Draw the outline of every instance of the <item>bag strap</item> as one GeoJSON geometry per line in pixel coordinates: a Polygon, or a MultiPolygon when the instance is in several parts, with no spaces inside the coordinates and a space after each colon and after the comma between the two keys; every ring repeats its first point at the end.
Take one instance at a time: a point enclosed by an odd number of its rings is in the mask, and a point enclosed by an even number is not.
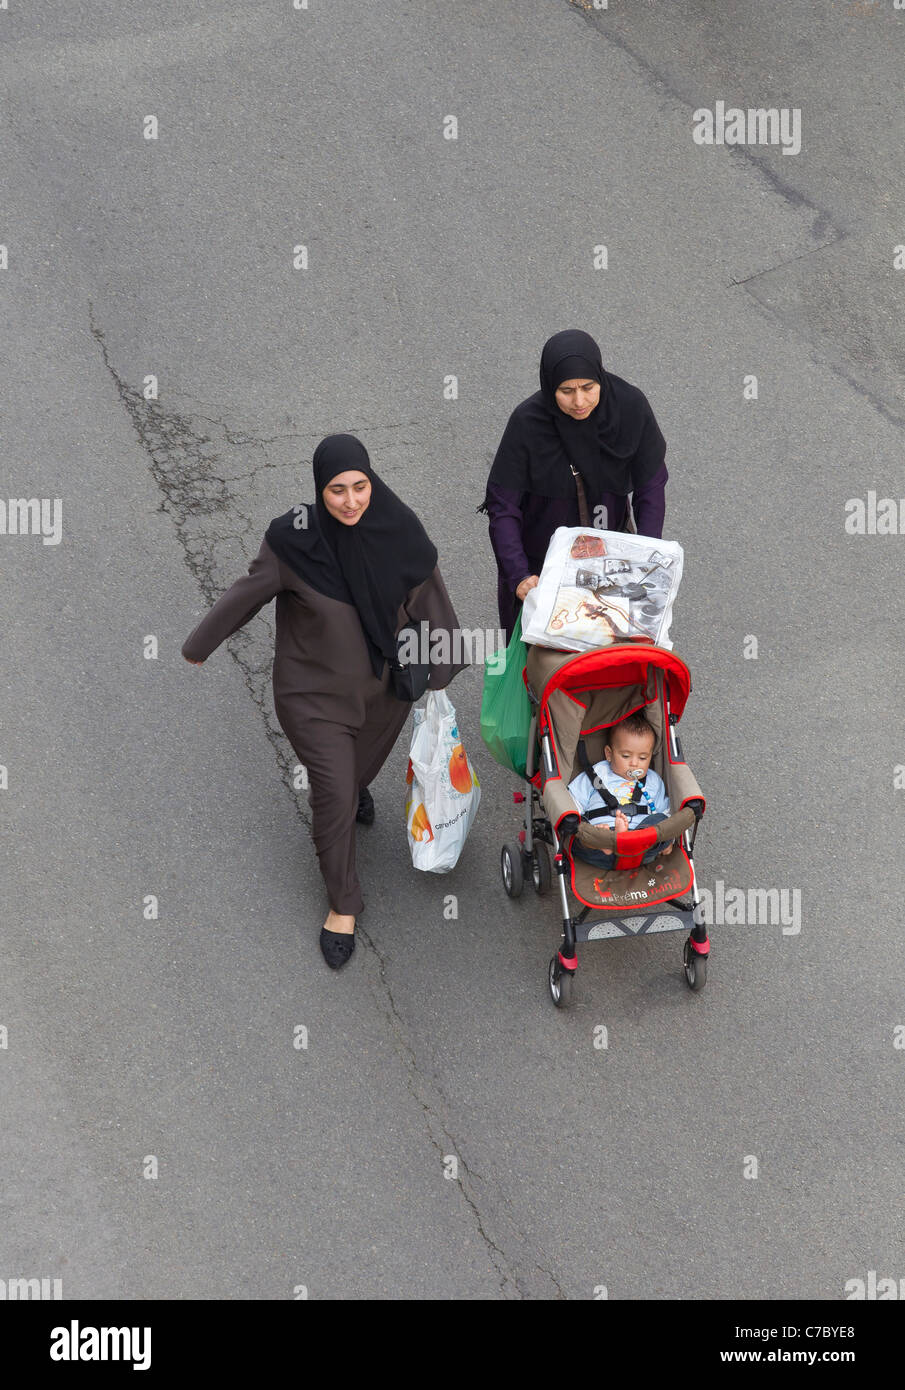
{"type": "Polygon", "coordinates": [[[590,527],[591,523],[583,481],[579,472],[570,459],[569,463],[575,482],[578,502],[579,520],[581,526],[590,527]]]}

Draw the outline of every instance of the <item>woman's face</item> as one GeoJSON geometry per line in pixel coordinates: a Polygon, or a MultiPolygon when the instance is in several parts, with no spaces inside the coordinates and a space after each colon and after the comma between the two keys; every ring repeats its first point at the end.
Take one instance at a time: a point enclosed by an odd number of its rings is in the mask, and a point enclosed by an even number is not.
{"type": "Polygon", "coordinates": [[[597,405],[600,399],[601,383],[591,379],[570,379],[561,383],[555,392],[556,402],[562,411],[576,419],[585,419],[597,405]]]}
{"type": "Polygon", "coordinates": [[[371,482],[365,474],[359,471],[352,470],[336,475],[323,490],[322,496],[325,506],[330,514],[343,524],[352,525],[357,523],[370,503],[371,495],[371,482]]]}

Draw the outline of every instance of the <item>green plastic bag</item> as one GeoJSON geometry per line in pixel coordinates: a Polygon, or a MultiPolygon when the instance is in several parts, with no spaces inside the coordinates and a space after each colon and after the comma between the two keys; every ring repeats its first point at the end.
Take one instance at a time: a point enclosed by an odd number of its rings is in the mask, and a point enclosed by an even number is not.
{"type": "Polygon", "coordinates": [[[519,612],[504,658],[502,652],[486,661],[480,718],[480,732],[489,753],[500,764],[524,779],[526,772],[527,741],[532,717],[531,705],[522,676],[528,649],[521,638],[521,612],[519,612]]]}

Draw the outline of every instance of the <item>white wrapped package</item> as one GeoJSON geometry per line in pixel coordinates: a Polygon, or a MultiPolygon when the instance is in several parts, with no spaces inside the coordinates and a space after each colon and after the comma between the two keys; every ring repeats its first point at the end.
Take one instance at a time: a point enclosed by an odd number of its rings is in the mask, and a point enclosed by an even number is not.
{"type": "Polygon", "coordinates": [[[570,651],[582,651],[606,646],[632,636],[646,636],[664,648],[670,649],[669,632],[673,605],[683,570],[683,549],[677,542],[589,527],[557,528],[548,548],[538,585],[527,595],[522,612],[522,635],[526,643],[570,651]]]}

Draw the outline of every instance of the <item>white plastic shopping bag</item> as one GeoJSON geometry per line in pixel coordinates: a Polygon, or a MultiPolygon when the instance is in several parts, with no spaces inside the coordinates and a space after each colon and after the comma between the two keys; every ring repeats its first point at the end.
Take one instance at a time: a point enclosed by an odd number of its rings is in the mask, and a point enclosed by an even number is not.
{"type": "Polygon", "coordinates": [[[636,534],[598,530],[592,527],[557,528],[550,542],[537,586],[528,593],[522,612],[522,632],[525,643],[572,651],[593,649],[634,636],[647,636],[660,646],[670,649],[669,631],[673,606],[682,573],[684,556],[681,544],[636,534]]]}
{"type": "Polygon", "coordinates": [[[456,864],[477,811],[480,799],[480,784],[468,759],[457,725],[455,709],[445,691],[428,691],[425,706],[413,708],[414,727],[406,779],[406,830],[414,868],[444,874],[456,864]]]}

